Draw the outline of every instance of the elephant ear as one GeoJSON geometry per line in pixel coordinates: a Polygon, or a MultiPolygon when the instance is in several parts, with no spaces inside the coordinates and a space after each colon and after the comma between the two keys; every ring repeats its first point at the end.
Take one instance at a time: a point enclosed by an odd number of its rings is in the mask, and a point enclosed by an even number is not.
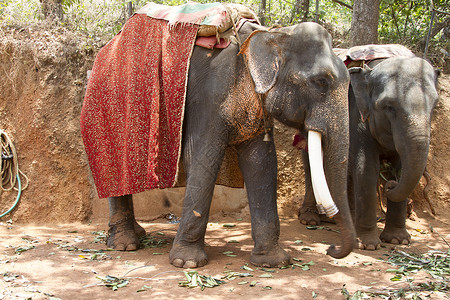
{"type": "Polygon", "coordinates": [[[368,118],[370,110],[370,103],[371,99],[369,91],[369,83],[367,78],[370,73],[372,69],[366,65],[364,65],[363,68],[357,67],[350,68],[349,70],[351,84],[356,100],[356,104],[360,113],[363,123],[368,118]]]}
{"type": "Polygon", "coordinates": [[[239,54],[244,54],[252,78],[255,85],[255,91],[258,93],[263,94],[270,90],[275,85],[282,63],[283,63],[282,50],[280,46],[280,39],[286,36],[286,33],[278,32],[272,32],[257,30],[252,33],[245,41],[242,46],[239,54]]]}

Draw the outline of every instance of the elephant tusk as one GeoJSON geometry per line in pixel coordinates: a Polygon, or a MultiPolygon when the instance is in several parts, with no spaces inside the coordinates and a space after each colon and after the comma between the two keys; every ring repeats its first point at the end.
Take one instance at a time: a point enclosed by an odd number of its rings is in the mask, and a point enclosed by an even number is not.
{"type": "Polygon", "coordinates": [[[316,200],[318,209],[321,214],[325,213],[328,217],[332,217],[338,213],[339,211],[332,198],[326,180],[323,167],[323,157],[322,148],[321,133],[319,132],[310,130],[308,133],[308,146],[309,150],[308,152],[310,164],[312,187],[313,185],[313,190],[316,200]]]}

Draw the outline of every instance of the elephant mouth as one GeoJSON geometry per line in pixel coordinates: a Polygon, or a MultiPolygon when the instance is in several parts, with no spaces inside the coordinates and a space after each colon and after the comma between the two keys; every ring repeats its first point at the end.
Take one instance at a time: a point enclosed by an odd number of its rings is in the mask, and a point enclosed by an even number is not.
{"type": "Polygon", "coordinates": [[[310,163],[311,177],[312,184],[314,195],[316,199],[318,209],[320,214],[325,214],[330,218],[338,213],[338,209],[336,205],[333,200],[326,181],[323,165],[322,136],[320,132],[312,130],[308,130],[308,154],[310,163]]]}

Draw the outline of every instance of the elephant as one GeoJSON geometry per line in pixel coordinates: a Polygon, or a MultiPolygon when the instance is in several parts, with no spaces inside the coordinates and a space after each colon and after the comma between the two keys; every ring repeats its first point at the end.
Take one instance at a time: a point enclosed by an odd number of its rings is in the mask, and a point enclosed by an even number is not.
{"type": "MultiPolygon", "coordinates": [[[[430,63],[420,57],[393,57],[374,60],[360,67],[349,68],[351,82],[349,92],[350,138],[348,181],[348,194],[357,236],[356,244],[360,249],[375,250],[380,248],[381,241],[394,244],[410,244],[411,238],[406,228],[407,198],[419,182],[426,166],[430,142],[432,112],[438,98],[436,85],[439,72],[434,70],[430,63]],[[384,188],[387,199],[387,209],[384,229],[379,236],[377,224],[377,188],[382,162],[392,165],[399,174],[400,179],[393,177],[386,183],[384,188]]],[[[321,219],[314,207],[315,201],[311,191],[307,189],[303,205],[299,211],[299,219],[304,224],[319,224],[321,219]]]]}
{"type": "MultiPolygon", "coordinates": [[[[339,246],[330,246],[328,252],[332,257],[341,258],[352,252],[355,233],[347,200],[345,180],[347,172],[348,148],[349,144],[347,92],[349,76],[344,64],[333,52],[330,34],[321,26],[315,23],[303,23],[289,27],[269,29],[258,24],[247,22],[239,30],[237,40],[224,49],[206,49],[195,45],[189,66],[182,138],[182,159],[186,175],[186,187],[181,220],[169,256],[170,263],[176,267],[193,268],[204,266],[208,261],[204,248],[209,211],[216,179],[227,147],[236,148],[238,163],[245,183],[251,215],[251,224],[254,246],[249,261],[256,266],[273,267],[287,265],[290,261],[290,255],[279,246],[280,223],[277,210],[277,161],[272,129],[274,118],[286,125],[312,134],[320,139],[318,143],[323,149],[325,166],[323,171],[330,180],[329,192],[333,198],[338,211],[335,218],[342,232],[342,240],[339,246]]],[[[132,195],[109,197],[109,236],[106,245],[117,250],[136,250],[139,246],[139,236],[146,232],[135,220],[132,195]]]]}

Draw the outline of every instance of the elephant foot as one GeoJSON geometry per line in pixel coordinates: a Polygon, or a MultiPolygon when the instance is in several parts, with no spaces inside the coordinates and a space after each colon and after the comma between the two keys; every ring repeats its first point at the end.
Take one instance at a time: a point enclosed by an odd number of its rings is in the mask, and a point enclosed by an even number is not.
{"type": "Polygon", "coordinates": [[[207,256],[204,250],[201,246],[194,244],[184,245],[178,244],[174,244],[170,252],[169,257],[170,263],[176,267],[183,268],[194,268],[201,267],[207,264],[208,261],[207,256]]]}
{"type": "Polygon", "coordinates": [[[320,225],[321,221],[321,220],[320,216],[315,208],[305,207],[307,208],[302,208],[299,212],[299,214],[298,218],[301,224],[306,225],[320,225]]]}
{"type": "Polygon", "coordinates": [[[357,241],[357,247],[362,250],[371,250],[371,251],[380,249],[381,245],[381,241],[379,237],[378,236],[377,232],[373,232],[375,233],[358,234],[357,241]]]}
{"type": "Polygon", "coordinates": [[[146,230],[140,225],[139,225],[137,221],[134,221],[134,230],[136,234],[138,237],[138,238],[142,237],[146,235],[146,230]]]}
{"type": "Polygon", "coordinates": [[[267,249],[259,251],[255,249],[253,250],[250,258],[250,262],[254,265],[260,267],[282,267],[288,265],[290,262],[290,255],[278,245],[268,250],[267,249]]]}
{"type": "Polygon", "coordinates": [[[125,218],[114,223],[110,223],[108,232],[107,245],[110,248],[120,251],[134,251],[138,249],[140,244],[139,240],[139,236],[145,235],[145,229],[140,226],[134,219],[129,218],[125,218]]]}
{"type": "Polygon", "coordinates": [[[411,242],[411,237],[409,233],[407,232],[405,228],[399,228],[387,229],[385,228],[382,233],[381,232],[380,238],[383,242],[400,245],[398,244],[407,245],[411,242]]]}

